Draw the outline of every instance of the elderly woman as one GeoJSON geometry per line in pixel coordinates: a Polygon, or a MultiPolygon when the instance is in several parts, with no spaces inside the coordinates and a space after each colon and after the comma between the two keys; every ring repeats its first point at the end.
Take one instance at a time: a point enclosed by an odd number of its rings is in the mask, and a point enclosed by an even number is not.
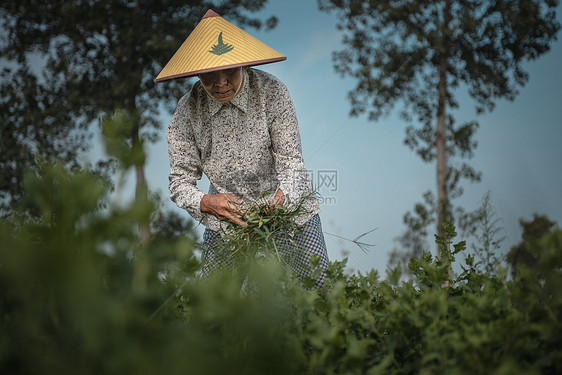
{"type": "MultiPolygon", "coordinates": [[[[199,80],[188,94],[180,99],[167,132],[170,162],[170,198],[205,226],[203,249],[204,275],[222,265],[219,257],[215,256],[217,241],[226,230],[226,220],[241,226],[246,226],[238,206],[266,198],[273,206],[301,200],[304,210],[294,221],[303,229],[290,242],[298,251],[291,267],[300,277],[309,276],[311,255],[319,256],[321,269],[327,268],[328,260],[319,214],[319,207],[303,162],[298,124],[293,104],[286,86],[273,75],[249,67],[256,65],[285,60],[285,57],[209,10],[157,78],[156,82],[197,75],[199,80]],[[195,183],[206,173],[211,183],[208,193],[201,191],[195,183]]],[[[316,288],[323,284],[324,276],[324,272],[316,281],[316,288]]]]}

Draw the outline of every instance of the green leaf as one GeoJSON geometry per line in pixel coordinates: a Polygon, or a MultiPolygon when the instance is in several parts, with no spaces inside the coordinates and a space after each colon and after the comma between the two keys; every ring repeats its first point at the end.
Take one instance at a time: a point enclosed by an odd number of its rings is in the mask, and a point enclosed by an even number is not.
{"type": "Polygon", "coordinates": [[[229,52],[234,49],[234,46],[232,45],[227,44],[223,42],[222,33],[223,32],[221,32],[218,37],[218,43],[212,46],[211,50],[207,52],[210,52],[217,55],[222,55],[229,52]]]}
{"type": "Polygon", "coordinates": [[[456,254],[466,249],[466,241],[462,241],[454,245],[454,249],[453,254],[456,254]]]}

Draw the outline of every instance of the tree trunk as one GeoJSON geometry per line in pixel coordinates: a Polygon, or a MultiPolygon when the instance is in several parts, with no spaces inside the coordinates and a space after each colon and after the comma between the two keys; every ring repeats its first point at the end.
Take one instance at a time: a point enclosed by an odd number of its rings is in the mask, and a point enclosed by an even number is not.
{"type": "MultiPolygon", "coordinates": [[[[136,180],[136,186],[135,197],[137,201],[148,202],[148,189],[145,177],[144,169],[144,165],[140,165],[135,167],[136,180]]],[[[149,224],[149,220],[142,220],[139,224],[139,237],[140,235],[141,246],[143,249],[147,247],[151,240],[151,233],[149,224]]]]}
{"type": "MultiPolygon", "coordinates": [[[[447,180],[447,161],[446,138],[446,128],[445,124],[446,120],[447,90],[448,51],[448,30],[450,19],[450,0],[445,1],[442,31],[443,47],[439,59],[438,105],[437,114],[437,122],[435,136],[437,155],[437,190],[438,194],[437,221],[437,234],[445,239],[445,233],[441,224],[447,220],[448,201],[447,180]]],[[[441,249],[438,244],[438,257],[441,257],[441,249]]]]}
{"type": "MultiPolygon", "coordinates": [[[[448,199],[448,195],[446,183],[447,165],[445,124],[446,112],[446,69],[447,61],[446,57],[441,57],[440,66],[439,91],[439,97],[437,121],[436,132],[435,132],[437,155],[437,191],[438,195],[437,218],[437,234],[444,238],[445,234],[441,224],[445,221],[447,203],[448,199]]],[[[438,256],[441,257],[441,250],[438,246],[438,256]]]]}
{"type": "MultiPolygon", "coordinates": [[[[135,197],[136,201],[145,203],[148,202],[148,189],[144,169],[144,163],[135,166],[136,185],[135,190],[135,197]]],[[[142,249],[146,248],[150,242],[151,238],[151,233],[149,223],[149,218],[139,218],[139,233],[141,248],[142,249]]],[[[134,150],[140,141],[139,132],[139,125],[134,125],[131,134],[133,146],[134,150]]]]}
{"type": "MultiPolygon", "coordinates": [[[[149,217],[143,215],[138,217],[139,245],[136,251],[133,271],[132,286],[133,290],[139,292],[144,291],[151,271],[149,261],[144,253],[150,244],[152,235],[150,229],[149,217]]],[[[135,199],[137,203],[148,204],[148,187],[146,181],[144,170],[144,162],[135,166],[136,185],[135,192],[135,199]]],[[[130,132],[134,150],[140,141],[138,119],[135,115],[133,121],[137,121],[130,132]]]]}
{"type": "MultiPolygon", "coordinates": [[[[136,85],[131,84],[123,106],[133,121],[133,125],[130,132],[130,137],[133,151],[140,149],[140,117],[135,102],[135,94],[140,88],[136,85]]],[[[145,176],[144,166],[144,162],[134,166],[136,179],[135,192],[135,200],[144,204],[148,203],[148,188],[145,176]]],[[[139,233],[140,246],[138,250],[141,251],[147,247],[151,240],[151,235],[149,217],[139,217],[138,227],[139,233]]],[[[134,50],[129,53],[129,60],[133,62],[136,57],[134,50]]],[[[132,75],[131,82],[140,81],[140,77],[132,75]]]]}

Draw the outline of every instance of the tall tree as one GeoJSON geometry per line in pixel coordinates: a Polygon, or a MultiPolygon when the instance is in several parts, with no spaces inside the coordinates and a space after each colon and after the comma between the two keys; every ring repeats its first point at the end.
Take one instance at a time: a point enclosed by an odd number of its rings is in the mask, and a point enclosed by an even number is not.
{"type": "Polygon", "coordinates": [[[463,194],[459,182],[462,178],[478,182],[480,174],[464,161],[459,164],[452,158],[463,159],[472,157],[476,142],[473,137],[478,126],[476,120],[456,126],[450,109],[459,107],[454,94],[461,84],[466,86],[470,95],[474,99],[478,113],[493,110],[496,101],[503,98],[513,100],[529,77],[521,65],[526,61],[535,59],[547,52],[560,27],[555,17],[558,0],[380,0],[374,1],[352,0],[318,0],[320,9],[336,13],[339,19],[337,26],[344,34],[345,49],[334,53],[335,70],[342,75],[357,78],[358,84],[349,94],[352,115],[368,112],[370,120],[377,120],[392,110],[396,103],[402,104],[401,116],[410,124],[407,128],[405,143],[426,162],[436,161],[437,199],[435,203],[438,235],[444,236],[440,223],[452,221],[450,199],[463,194]]]}
{"type": "MultiPolygon", "coordinates": [[[[147,140],[154,140],[160,127],[157,115],[163,111],[172,111],[178,98],[188,89],[185,81],[155,84],[153,80],[161,69],[208,9],[212,9],[239,25],[256,28],[276,26],[276,17],[262,21],[247,14],[262,9],[267,0],[233,0],[229,1],[181,0],[51,0],[47,1],[27,0],[7,0],[0,3],[0,62],[4,67],[1,73],[0,126],[2,151],[0,155],[0,202],[5,206],[20,198],[22,171],[33,167],[37,158],[62,158],[70,163],[75,162],[82,151],[86,148],[84,132],[96,119],[119,108],[129,114],[134,121],[128,137],[133,146],[147,140]]],[[[146,184],[142,159],[135,167],[137,196],[146,194],[146,184]]]]}

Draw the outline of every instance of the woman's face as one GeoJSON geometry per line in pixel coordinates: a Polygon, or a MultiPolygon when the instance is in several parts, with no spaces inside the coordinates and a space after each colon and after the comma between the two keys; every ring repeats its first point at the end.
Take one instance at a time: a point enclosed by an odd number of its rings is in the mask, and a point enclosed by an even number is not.
{"type": "Polygon", "coordinates": [[[243,67],[234,68],[204,73],[199,75],[199,78],[207,94],[220,102],[227,102],[231,100],[241,91],[243,84],[243,67]]]}

